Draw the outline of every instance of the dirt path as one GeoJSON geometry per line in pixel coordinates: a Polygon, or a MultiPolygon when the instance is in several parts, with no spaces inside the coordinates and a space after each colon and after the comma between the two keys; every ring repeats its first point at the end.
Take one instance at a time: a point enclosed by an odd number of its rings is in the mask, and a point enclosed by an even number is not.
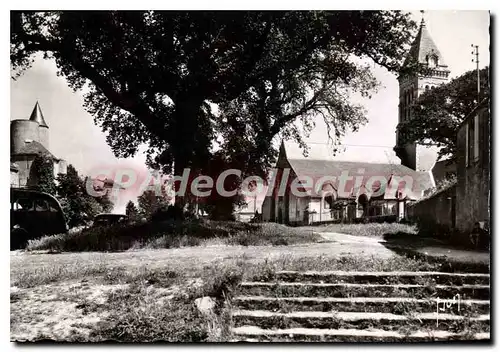
{"type": "MultiPolygon", "coordinates": [[[[428,244],[415,247],[409,242],[407,249],[411,248],[413,252],[432,257],[446,257],[451,260],[456,262],[479,263],[486,264],[490,262],[490,255],[488,252],[484,252],[464,250],[448,247],[443,243],[436,241],[432,242],[430,240],[428,244]]],[[[354,248],[357,246],[372,246],[374,251],[379,251],[383,252],[380,247],[387,249],[388,242],[382,238],[378,237],[371,237],[357,236],[331,232],[324,232],[319,233],[325,240],[342,245],[349,245],[349,248],[354,248]]],[[[398,246],[404,249],[406,245],[402,244],[398,246]]]]}

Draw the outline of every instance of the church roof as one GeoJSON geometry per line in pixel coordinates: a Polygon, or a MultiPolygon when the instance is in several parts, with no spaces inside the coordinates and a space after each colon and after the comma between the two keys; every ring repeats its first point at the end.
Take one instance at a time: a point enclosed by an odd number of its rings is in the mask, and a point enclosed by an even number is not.
{"type": "Polygon", "coordinates": [[[416,63],[418,62],[423,64],[427,63],[426,57],[433,54],[437,56],[439,60],[438,66],[443,67],[447,67],[444,59],[426,27],[424,19],[422,20],[419,31],[411,47],[408,55],[406,59],[404,64],[405,66],[411,62],[416,63]]]}
{"type": "Polygon", "coordinates": [[[37,101],[31,114],[29,120],[38,122],[40,126],[47,127],[48,129],[48,127],[44,119],[44,117],[39,104],[38,101],[37,101]]]}
{"type": "MultiPolygon", "coordinates": [[[[365,163],[361,162],[335,161],[298,159],[288,159],[289,164],[298,177],[310,176],[316,183],[321,177],[330,176],[338,178],[342,173],[347,171],[350,178],[346,181],[345,189],[357,193],[359,187],[355,186],[356,177],[362,177],[361,186],[364,186],[371,177],[385,178],[389,184],[391,180],[395,176],[403,178],[408,175],[413,181],[412,190],[415,197],[411,196],[409,198],[419,198],[418,194],[429,188],[433,187],[431,177],[429,173],[416,171],[400,164],[365,163]]],[[[378,183],[374,183],[374,192],[381,185],[378,183]]]]}
{"type": "MultiPolygon", "coordinates": [[[[389,185],[394,177],[406,178],[404,177],[410,177],[413,183],[411,186],[411,194],[407,194],[411,200],[420,198],[424,191],[434,186],[430,172],[423,172],[414,170],[401,164],[342,161],[322,158],[291,156],[288,152],[288,145],[283,143],[280,151],[286,159],[291,168],[299,178],[307,176],[312,178],[314,185],[323,177],[336,177],[337,182],[343,172],[348,172],[349,177],[345,185],[345,191],[351,190],[353,198],[360,191],[371,177],[384,178],[389,185]],[[356,178],[361,178],[360,184],[356,184],[356,178]]],[[[321,190],[309,189],[308,194],[312,196],[320,196],[321,190]]],[[[373,190],[368,190],[368,192],[375,192],[380,186],[380,182],[373,182],[373,190]]],[[[389,194],[385,194],[384,198],[388,199],[389,194]]],[[[328,184],[328,179],[324,181],[328,184]]]]}

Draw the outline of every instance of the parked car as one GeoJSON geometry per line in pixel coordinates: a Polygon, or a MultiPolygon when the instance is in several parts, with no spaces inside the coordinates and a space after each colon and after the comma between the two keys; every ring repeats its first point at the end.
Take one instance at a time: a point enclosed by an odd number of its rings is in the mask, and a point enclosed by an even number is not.
{"type": "Polygon", "coordinates": [[[92,226],[93,227],[110,226],[118,224],[124,224],[129,222],[128,216],[123,214],[102,213],[95,216],[92,226]]]}
{"type": "Polygon", "coordinates": [[[47,193],[32,190],[11,188],[11,208],[10,212],[11,230],[11,249],[23,248],[30,239],[35,239],[47,235],[66,233],[68,229],[64,214],[60,204],[56,198],[47,193]]]}

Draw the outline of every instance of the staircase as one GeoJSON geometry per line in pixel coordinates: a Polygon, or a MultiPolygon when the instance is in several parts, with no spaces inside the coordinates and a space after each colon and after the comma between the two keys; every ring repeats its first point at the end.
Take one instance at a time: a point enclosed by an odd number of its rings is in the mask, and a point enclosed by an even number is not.
{"type": "Polygon", "coordinates": [[[260,342],[298,342],[383,342],[457,340],[490,340],[490,298],[489,274],[469,273],[422,272],[308,272],[278,271],[273,282],[243,282],[232,302],[233,333],[235,341],[260,342]]]}

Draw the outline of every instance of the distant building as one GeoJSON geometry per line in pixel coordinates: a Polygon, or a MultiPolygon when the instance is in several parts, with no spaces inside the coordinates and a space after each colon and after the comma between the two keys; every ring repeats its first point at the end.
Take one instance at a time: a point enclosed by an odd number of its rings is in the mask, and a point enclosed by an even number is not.
{"type": "MultiPolygon", "coordinates": [[[[449,81],[449,76],[450,72],[438,48],[431,37],[426,27],[424,20],[422,20],[419,31],[411,47],[408,55],[404,63],[404,67],[417,64],[423,65],[428,69],[425,75],[413,74],[402,74],[398,77],[399,85],[399,117],[398,121],[400,124],[412,119],[411,105],[420,95],[426,91],[449,81]]],[[[404,144],[401,134],[398,130],[396,133],[396,145],[393,149],[401,160],[401,164],[418,171],[427,171],[431,170],[436,162],[439,150],[437,147],[430,144],[423,145],[415,143],[410,143],[404,144]]]]}
{"type": "Polygon", "coordinates": [[[86,178],[84,182],[90,182],[94,191],[103,196],[105,195],[111,198],[113,195],[113,191],[126,190],[123,186],[117,182],[116,182],[111,179],[104,177],[106,178],[86,178]]]}
{"type": "Polygon", "coordinates": [[[11,147],[11,186],[18,187],[31,187],[36,185],[38,181],[32,171],[32,166],[33,162],[38,155],[42,155],[52,160],[54,167],[54,177],[60,173],[65,174],[67,167],[66,161],[55,157],[49,150],[49,128],[45,121],[42,111],[37,101],[29,119],[20,119],[11,121],[10,129],[11,129],[10,143],[11,147]],[[17,169],[17,172],[12,169],[17,169]]]}
{"type": "Polygon", "coordinates": [[[456,209],[456,227],[460,232],[467,233],[471,231],[476,223],[480,223],[481,226],[488,226],[490,217],[491,170],[491,154],[490,149],[491,121],[489,107],[489,99],[485,99],[476,108],[463,122],[460,127],[457,137],[457,166],[456,209]]]}
{"type": "Polygon", "coordinates": [[[406,208],[408,204],[421,198],[425,190],[434,187],[430,172],[416,171],[403,165],[393,164],[371,163],[328,160],[316,160],[310,157],[296,158],[288,158],[287,153],[287,145],[282,143],[276,166],[276,179],[272,185],[272,195],[266,197],[262,206],[262,220],[295,225],[328,222],[353,222],[359,220],[396,219],[405,217],[406,208]],[[345,184],[341,184],[340,180],[345,172],[347,177],[345,184]],[[309,177],[313,183],[308,185],[303,181],[309,177]],[[295,181],[300,194],[293,191],[295,181]]]}
{"type": "Polygon", "coordinates": [[[263,200],[256,197],[245,197],[246,204],[240,207],[238,207],[234,213],[235,221],[248,222],[253,219],[256,215],[260,217],[262,213],[262,206],[263,200]]]}

